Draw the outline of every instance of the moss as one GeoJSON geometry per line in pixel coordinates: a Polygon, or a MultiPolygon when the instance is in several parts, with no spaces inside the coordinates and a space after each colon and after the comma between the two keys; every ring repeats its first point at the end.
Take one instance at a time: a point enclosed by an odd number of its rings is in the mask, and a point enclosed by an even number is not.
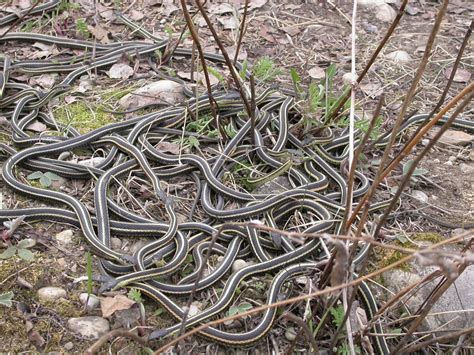
{"type": "Polygon", "coordinates": [[[54,112],[56,120],[67,127],[71,126],[77,129],[81,133],[86,133],[93,130],[114,122],[115,120],[112,114],[103,111],[92,107],[83,101],[78,101],[61,106],[54,112]]]}
{"type": "MultiPolygon", "coordinates": [[[[403,242],[399,241],[394,242],[394,245],[414,249],[418,249],[420,244],[423,245],[422,241],[423,242],[429,242],[430,244],[434,244],[439,242],[443,240],[443,237],[439,233],[426,232],[422,233],[416,233],[410,236],[410,240],[411,240],[417,243],[415,244],[408,240],[403,242]]],[[[398,261],[407,255],[406,254],[398,251],[386,248],[376,247],[375,250],[375,254],[378,261],[377,266],[381,268],[388,266],[398,261]]],[[[411,271],[412,267],[409,263],[403,263],[396,268],[405,271],[411,271]]]]}
{"type": "Polygon", "coordinates": [[[416,233],[411,236],[411,239],[415,241],[425,241],[434,244],[438,243],[443,240],[443,237],[438,233],[427,232],[425,233],[416,233]]]}
{"type": "Polygon", "coordinates": [[[53,301],[44,302],[44,306],[51,309],[58,313],[61,317],[65,318],[80,317],[81,315],[81,305],[76,302],[70,299],[65,299],[61,298],[61,299],[53,301]]]}

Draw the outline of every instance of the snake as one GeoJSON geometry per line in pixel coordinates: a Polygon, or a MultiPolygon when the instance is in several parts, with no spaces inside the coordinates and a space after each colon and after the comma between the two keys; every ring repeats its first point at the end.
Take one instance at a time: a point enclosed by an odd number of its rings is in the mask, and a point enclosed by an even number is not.
{"type": "MultiPolygon", "coordinates": [[[[124,57],[156,59],[157,54],[166,51],[170,41],[158,38],[117,12],[117,18],[145,39],[100,44],[95,42],[33,33],[11,32],[0,38],[0,45],[18,42],[38,42],[84,52],[80,55],[52,60],[33,60],[13,59],[7,55],[0,57],[0,113],[10,121],[13,146],[0,143],[0,150],[6,157],[2,170],[2,179],[11,190],[41,201],[58,203],[67,208],[48,206],[0,210],[0,222],[20,217],[28,221],[56,221],[80,228],[90,248],[99,258],[105,289],[135,288],[165,308],[178,323],[167,328],[154,330],[148,339],[161,339],[180,330],[185,313],[177,298],[195,292],[203,292],[223,283],[222,290],[213,305],[186,320],[185,329],[192,328],[226,311],[235,299],[236,290],[245,280],[261,274],[273,275],[265,301],[269,305],[277,301],[292,279],[299,275],[313,275],[321,272],[327,261],[322,240],[313,238],[298,246],[284,236],[276,237],[241,223],[257,220],[275,228],[283,228],[294,214],[304,215],[309,222],[291,227],[306,233],[340,233],[347,198],[347,182],[339,170],[342,161],[347,158],[348,131],[342,130],[337,135],[328,127],[326,135],[308,140],[291,133],[291,112],[296,105],[294,95],[285,90],[272,87],[264,88],[256,97],[255,126],[247,119],[239,92],[215,84],[212,90],[221,121],[226,119],[231,133],[225,142],[202,132],[191,132],[186,126],[192,113],[201,117],[211,112],[209,96],[185,87],[186,103],[173,106],[162,106],[140,115],[137,110],[130,110],[131,118],[108,124],[86,133],[59,124],[45,108],[54,99],[69,91],[81,76],[93,70],[103,71],[124,57]],[[94,215],[80,200],[63,192],[34,186],[21,180],[17,173],[25,168],[32,171],[52,172],[69,179],[94,179],[94,215]],[[143,216],[120,205],[111,192],[124,177],[134,175],[149,187],[154,200],[162,212],[162,216],[143,216]],[[176,200],[161,184],[173,177],[195,175],[200,213],[193,213],[189,221],[178,221],[176,200]],[[284,175],[290,186],[283,191],[266,192],[238,187],[227,179],[239,170],[248,171],[245,181],[249,186],[259,187],[284,175]],[[62,81],[45,91],[15,81],[12,73],[35,75],[42,73],[60,73],[62,81]],[[191,151],[178,154],[160,151],[158,143],[194,137],[205,146],[206,154],[191,151]],[[60,154],[83,148],[92,153],[100,149],[105,158],[96,166],[85,166],[73,161],[56,159],[60,154]],[[113,249],[110,242],[111,236],[146,237],[152,240],[130,255],[113,249]],[[221,255],[221,259],[208,274],[197,280],[198,272],[204,262],[204,253],[212,247],[211,253],[221,255]],[[26,130],[35,119],[41,121],[50,129],[62,133],[32,135],[26,130]],[[232,265],[237,258],[251,258],[257,262],[231,273],[232,265]],[[174,283],[169,280],[182,272],[191,254],[195,269],[174,283]],[[215,244],[209,241],[217,234],[215,244]]],[[[212,327],[200,331],[199,335],[228,346],[248,346],[262,339],[272,328],[276,314],[276,308],[267,308],[255,327],[245,332],[228,332],[212,327]]],[[[377,302],[368,285],[363,282],[357,292],[370,320],[377,311],[377,302]]],[[[378,353],[390,354],[390,347],[384,336],[381,323],[377,321],[371,331],[377,335],[370,337],[378,353]]],[[[379,137],[375,146],[383,146],[389,138],[424,120],[427,115],[415,115],[403,123],[399,132],[389,132],[379,137]]],[[[370,185],[370,179],[357,171],[354,199],[364,195],[370,185]]],[[[60,0],[54,0],[35,7],[28,15],[54,11],[60,0]]],[[[474,124],[469,120],[456,119],[453,126],[470,131],[474,131],[474,124]]],[[[220,54],[205,53],[205,59],[217,65],[225,63],[220,54]]],[[[192,50],[176,47],[172,57],[191,57],[192,50]]],[[[0,19],[0,26],[14,22],[22,13],[8,15],[0,19]]],[[[355,266],[364,258],[368,249],[366,244],[354,259],[355,266]]],[[[234,67],[248,79],[250,73],[237,61],[234,67]]],[[[370,213],[385,208],[387,201],[371,205],[370,213]]],[[[355,143],[359,143],[363,133],[357,129],[355,143]]],[[[180,78],[167,78],[185,84],[180,78]]]]}

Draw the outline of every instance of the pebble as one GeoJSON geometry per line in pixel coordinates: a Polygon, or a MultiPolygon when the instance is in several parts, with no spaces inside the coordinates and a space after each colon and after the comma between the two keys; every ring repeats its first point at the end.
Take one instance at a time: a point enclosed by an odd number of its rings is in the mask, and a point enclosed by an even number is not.
{"type": "Polygon", "coordinates": [[[295,340],[297,335],[296,330],[292,327],[288,327],[285,332],[285,338],[289,341],[293,341],[295,340]]]}
{"type": "Polygon", "coordinates": [[[417,200],[424,203],[428,203],[429,198],[428,198],[427,194],[422,191],[418,190],[413,190],[411,196],[417,200]]]}
{"type": "Polygon", "coordinates": [[[438,164],[440,163],[440,159],[436,158],[434,160],[433,158],[433,163],[438,164]]]}
{"type": "Polygon", "coordinates": [[[452,166],[453,166],[453,162],[449,160],[445,163],[445,165],[452,166]]]}
{"type": "Polygon", "coordinates": [[[242,259],[237,259],[233,262],[232,267],[232,272],[236,272],[242,269],[248,265],[246,261],[242,259]]]}
{"type": "Polygon", "coordinates": [[[422,143],[423,146],[427,146],[429,144],[430,140],[428,139],[422,139],[421,143],[422,143]]]}
{"type": "Polygon", "coordinates": [[[68,321],[68,325],[71,330],[76,333],[84,337],[96,339],[108,332],[110,328],[109,322],[105,319],[101,317],[95,316],[85,316],[87,317],[71,318],[68,321]]]}
{"type": "Polygon", "coordinates": [[[188,317],[192,317],[200,313],[202,309],[203,306],[201,302],[196,301],[191,303],[190,308],[188,313],[188,317]]]}
{"type": "Polygon", "coordinates": [[[392,22],[395,18],[397,14],[396,12],[390,5],[386,4],[383,4],[376,7],[376,18],[383,22],[392,22]]]}
{"type": "Polygon", "coordinates": [[[455,156],[451,156],[447,159],[450,161],[455,162],[457,158],[455,156]]]}
{"type": "Polygon", "coordinates": [[[63,347],[64,349],[69,351],[73,349],[74,345],[72,342],[69,342],[63,345],[63,347]]]}
{"type": "Polygon", "coordinates": [[[111,247],[114,250],[120,250],[122,247],[122,240],[116,237],[113,237],[110,239],[111,247]]]}
{"type": "Polygon", "coordinates": [[[460,169],[461,173],[466,174],[474,174],[474,166],[471,164],[467,164],[463,163],[461,164],[460,165],[460,169]]]}
{"type": "Polygon", "coordinates": [[[472,150],[469,155],[470,160],[473,161],[474,161],[474,150],[472,150]]]}
{"type": "Polygon", "coordinates": [[[65,230],[55,235],[55,238],[58,243],[64,246],[70,245],[73,241],[73,231],[71,230],[65,230]]]}
{"type": "Polygon", "coordinates": [[[100,301],[98,297],[93,294],[83,293],[81,293],[79,297],[80,300],[83,305],[86,305],[86,309],[88,310],[92,310],[98,307],[100,303],[100,301]],[[87,301],[87,306],[86,304],[87,301]]]}
{"type": "MultiPolygon", "coordinates": [[[[411,61],[412,59],[409,54],[405,51],[401,50],[396,50],[396,51],[389,53],[385,56],[388,59],[396,63],[407,63],[411,61]]],[[[389,8],[393,10],[391,7],[392,6],[387,5],[389,8]]]]}
{"type": "Polygon", "coordinates": [[[66,298],[67,294],[66,290],[63,289],[63,288],[51,286],[49,287],[45,287],[41,288],[37,291],[38,297],[40,302],[43,302],[54,301],[61,298],[66,298]]]}

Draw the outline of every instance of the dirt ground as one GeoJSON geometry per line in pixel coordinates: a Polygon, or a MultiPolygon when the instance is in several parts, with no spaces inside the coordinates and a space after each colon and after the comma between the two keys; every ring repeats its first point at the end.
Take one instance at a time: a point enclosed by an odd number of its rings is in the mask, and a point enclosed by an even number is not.
{"type": "MultiPolygon", "coordinates": [[[[0,351],[20,352],[41,350],[58,352],[82,351],[94,342],[78,336],[68,330],[67,319],[84,315],[101,315],[100,309],[87,313],[79,300],[79,293],[85,292],[86,284],[77,279],[86,275],[86,243],[75,228],[72,244],[63,245],[55,239],[56,234],[71,228],[49,222],[22,226],[17,232],[17,238],[31,238],[36,240],[34,261],[0,261],[0,293],[13,290],[19,307],[10,309],[0,306],[0,351]],[[68,298],[59,304],[39,304],[36,294],[38,288],[52,285],[67,289],[68,298]]],[[[343,89],[343,74],[350,72],[352,3],[346,0],[308,1],[255,0],[250,2],[247,26],[239,58],[253,63],[263,57],[269,57],[281,71],[271,85],[291,88],[290,69],[296,69],[305,85],[320,79],[320,73],[331,64],[336,64],[335,91],[343,89]]],[[[411,2],[398,27],[357,91],[357,109],[360,114],[372,112],[381,93],[386,94],[381,130],[389,130],[414,76],[439,6],[439,1],[417,0],[411,2]],[[391,53],[404,50],[411,58],[397,62],[392,59],[391,53]]],[[[37,15],[15,26],[13,31],[28,31],[78,38],[77,23],[81,20],[100,43],[137,38],[123,25],[114,20],[113,9],[119,10],[156,36],[163,38],[179,36],[184,23],[178,0],[97,1],[96,7],[90,0],[71,0],[74,6],[64,6],[61,11],[41,20],[37,15]]],[[[420,165],[427,172],[414,180],[403,196],[397,211],[421,210],[432,217],[454,224],[472,223],[474,216],[474,159],[471,142],[466,145],[438,145],[420,165]]],[[[447,80],[463,37],[474,15],[474,2],[458,0],[450,3],[432,54],[410,111],[419,113],[428,112],[435,106],[447,80]]],[[[385,33],[399,5],[397,0],[375,7],[359,5],[357,16],[357,72],[361,71],[385,33]]],[[[208,7],[223,43],[234,53],[238,37],[238,27],[244,0],[212,1],[208,7]]],[[[435,232],[444,238],[451,235],[453,229],[441,226],[415,215],[405,214],[384,229],[384,235],[390,237],[402,233],[435,232]]],[[[286,322],[279,322],[263,341],[247,353],[269,353],[277,349],[288,349],[290,341],[285,338],[286,322]]],[[[446,100],[453,97],[472,80],[470,76],[474,69],[474,39],[471,38],[459,67],[463,75],[456,79],[449,91],[446,100]]],[[[244,353],[243,350],[229,350],[199,338],[193,338],[184,344],[184,352],[213,353],[244,353]]],[[[91,186],[80,182],[58,181],[53,188],[60,188],[74,196],[90,199],[91,186]]],[[[3,208],[18,208],[32,205],[22,196],[12,193],[0,181],[3,208]]],[[[161,308],[147,304],[147,326],[164,326],[173,322],[164,316],[161,308]]],[[[217,53],[217,47],[203,21],[198,18],[199,35],[207,52],[217,53]]],[[[122,338],[110,345],[109,351],[124,353],[139,352],[137,345],[122,338]]],[[[402,171],[400,166],[394,177],[387,179],[380,195],[387,197],[389,189],[397,184],[402,171]]],[[[26,1],[0,1],[0,10],[19,9],[26,1]]],[[[29,47],[1,48],[16,57],[28,56],[29,47]]],[[[176,183],[184,197],[194,192],[185,179],[176,183]]],[[[99,91],[105,91],[111,80],[101,75],[97,84],[99,91]]],[[[474,107],[471,103],[462,118],[474,120],[474,107]]],[[[146,78],[151,71],[146,63],[140,63],[142,69],[139,74],[146,78]]],[[[191,37],[185,37],[184,46],[191,47],[191,37]]],[[[296,349],[305,349],[304,340],[297,343],[296,349]]],[[[120,319],[113,319],[112,327],[121,325],[120,319]]],[[[8,134],[6,129],[0,136],[0,142],[8,134]]],[[[380,155],[367,155],[374,160],[380,155]]],[[[117,87],[129,85],[125,81],[117,87]]]]}

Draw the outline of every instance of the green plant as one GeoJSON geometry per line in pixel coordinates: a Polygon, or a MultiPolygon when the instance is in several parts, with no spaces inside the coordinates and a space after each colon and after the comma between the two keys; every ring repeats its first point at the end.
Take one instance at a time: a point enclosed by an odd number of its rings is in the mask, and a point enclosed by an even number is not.
{"type": "Polygon", "coordinates": [[[227,311],[227,316],[232,316],[238,314],[243,313],[253,308],[253,306],[249,303],[246,302],[242,303],[237,306],[232,306],[230,307],[228,313],[227,311]]]}
{"type": "Polygon", "coordinates": [[[256,79],[263,82],[272,80],[282,73],[282,72],[275,64],[270,58],[263,57],[254,64],[252,68],[252,73],[256,79]]]}
{"type": "Polygon", "coordinates": [[[81,7],[81,5],[77,3],[73,3],[68,1],[69,0],[61,0],[57,8],[58,13],[63,11],[80,9],[81,7]]]}
{"type": "Polygon", "coordinates": [[[218,79],[220,84],[223,85],[225,84],[225,77],[216,69],[212,67],[207,67],[207,69],[212,75],[218,79]]]}
{"type": "Polygon", "coordinates": [[[30,239],[24,239],[19,242],[16,246],[11,245],[4,251],[0,255],[0,259],[8,259],[16,255],[22,259],[26,261],[31,261],[34,259],[34,255],[29,249],[35,245],[34,240],[30,239]]]}
{"type": "Polygon", "coordinates": [[[40,171],[36,171],[28,175],[27,178],[29,180],[39,180],[40,184],[44,187],[48,187],[51,186],[52,182],[55,181],[59,180],[60,178],[59,176],[51,172],[48,172],[44,173],[40,171]]]}
{"type": "Polygon", "coordinates": [[[90,35],[87,24],[84,19],[80,18],[79,17],[76,21],[76,32],[85,38],[88,38],[90,35]]]}
{"type": "Polygon", "coordinates": [[[143,303],[143,297],[142,299],[140,290],[133,288],[131,288],[126,296],[130,299],[136,302],[137,303],[143,303]]]}
{"type": "Polygon", "coordinates": [[[12,305],[12,301],[14,294],[12,291],[7,292],[2,294],[0,294],[0,305],[2,305],[6,307],[11,307],[12,305]]]}
{"type": "MultiPolygon", "coordinates": [[[[406,176],[409,170],[413,164],[414,162],[414,160],[410,160],[403,164],[403,176],[406,176]]],[[[412,174],[412,178],[413,177],[424,175],[428,172],[426,169],[416,168],[415,169],[412,174]]]]}
{"type": "Polygon", "coordinates": [[[335,307],[331,307],[329,310],[333,318],[333,324],[337,327],[339,328],[341,326],[344,319],[344,315],[345,315],[344,309],[342,305],[339,305],[335,307]]]}

